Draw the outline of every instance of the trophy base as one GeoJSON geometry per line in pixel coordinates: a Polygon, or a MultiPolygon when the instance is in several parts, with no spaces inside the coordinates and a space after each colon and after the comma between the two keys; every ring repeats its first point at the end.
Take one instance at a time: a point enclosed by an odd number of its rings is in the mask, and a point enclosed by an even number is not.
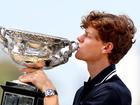
{"type": "Polygon", "coordinates": [[[35,86],[27,84],[15,82],[9,82],[7,81],[5,85],[1,85],[1,86],[3,90],[3,94],[2,98],[1,105],[43,105],[43,102],[44,94],[35,87],[35,86]]]}

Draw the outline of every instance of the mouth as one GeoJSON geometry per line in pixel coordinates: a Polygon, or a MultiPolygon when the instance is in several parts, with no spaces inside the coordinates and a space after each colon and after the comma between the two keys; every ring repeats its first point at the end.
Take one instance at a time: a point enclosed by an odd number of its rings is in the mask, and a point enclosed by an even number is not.
{"type": "Polygon", "coordinates": [[[77,50],[81,47],[80,46],[78,42],[75,42],[74,48],[77,50]]]}
{"type": "Polygon", "coordinates": [[[77,51],[80,50],[80,45],[78,45],[77,51]]]}

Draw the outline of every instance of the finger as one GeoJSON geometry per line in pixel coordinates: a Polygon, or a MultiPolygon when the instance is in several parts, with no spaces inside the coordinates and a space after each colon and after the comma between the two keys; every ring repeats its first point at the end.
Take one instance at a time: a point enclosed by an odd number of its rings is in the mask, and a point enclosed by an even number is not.
{"type": "Polygon", "coordinates": [[[24,65],[27,67],[36,69],[40,68],[43,68],[45,66],[45,62],[42,60],[40,60],[35,63],[28,63],[24,65]]]}
{"type": "Polygon", "coordinates": [[[36,65],[38,67],[43,68],[45,65],[45,61],[41,60],[37,62],[36,65]]]}
{"type": "Polygon", "coordinates": [[[41,69],[37,69],[29,68],[24,68],[20,70],[21,72],[30,73],[34,72],[38,70],[42,70],[41,69]]]}
{"type": "Polygon", "coordinates": [[[28,82],[32,83],[33,81],[31,75],[23,75],[18,78],[21,82],[29,83],[28,82]]]}

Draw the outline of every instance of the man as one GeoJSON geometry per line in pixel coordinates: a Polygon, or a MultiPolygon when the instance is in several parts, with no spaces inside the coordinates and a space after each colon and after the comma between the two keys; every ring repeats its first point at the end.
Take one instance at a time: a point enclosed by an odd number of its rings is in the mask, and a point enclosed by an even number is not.
{"type": "MultiPolygon", "coordinates": [[[[77,92],[74,100],[73,105],[131,105],[131,94],[129,90],[126,86],[116,74],[116,70],[115,65],[116,64],[122,59],[131,47],[134,42],[133,40],[136,29],[132,21],[128,16],[122,15],[115,15],[103,12],[93,11],[91,11],[88,15],[83,18],[81,26],[85,30],[84,34],[80,36],[77,38],[79,42],[79,48],[76,53],[76,55],[75,55],[77,59],[85,61],[87,64],[87,69],[90,75],[89,80],[86,82],[84,84],[77,92]]],[[[44,92],[49,89],[53,89],[54,91],[51,93],[55,93],[55,88],[51,81],[48,78],[45,74],[42,69],[44,63],[38,63],[38,64],[40,68],[40,70],[35,70],[32,68],[34,65],[33,66],[28,68],[22,69],[22,72],[28,72],[28,74],[24,75],[19,78],[20,81],[25,82],[31,82],[35,85],[43,92],[44,92]]],[[[54,95],[44,97],[44,105],[58,105],[58,97],[56,94],[52,94],[54,95]]]]}

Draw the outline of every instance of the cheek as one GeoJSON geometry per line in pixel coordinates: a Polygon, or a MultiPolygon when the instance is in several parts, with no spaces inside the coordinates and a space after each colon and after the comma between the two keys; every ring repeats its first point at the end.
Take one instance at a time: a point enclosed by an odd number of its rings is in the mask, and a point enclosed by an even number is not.
{"type": "Polygon", "coordinates": [[[91,50],[91,47],[89,51],[88,49],[86,56],[85,56],[87,61],[96,61],[100,59],[102,55],[101,50],[97,48],[96,49],[92,48],[91,50]]]}
{"type": "Polygon", "coordinates": [[[94,44],[90,44],[89,47],[88,45],[85,52],[87,53],[89,57],[93,57],[91,56],[96,57],[101,56],[102,52],[102,48],[101,50],[102,46],[101,45],[97,43],[96,44],[92,43],[94,44]]]}
{"type": "Polygon", "coordinates": [[[93,59],[101,55],[101,45],[102,47],[101,43],[94,41],[94,43],[92,39],[92,41],[88,40],[85,40],[87,41],[83,41],[85,42],[80,44],[80,48],[75,55],[76,58],[81,59],[85,59],[83,60],[88,59],[93,59]]]}

